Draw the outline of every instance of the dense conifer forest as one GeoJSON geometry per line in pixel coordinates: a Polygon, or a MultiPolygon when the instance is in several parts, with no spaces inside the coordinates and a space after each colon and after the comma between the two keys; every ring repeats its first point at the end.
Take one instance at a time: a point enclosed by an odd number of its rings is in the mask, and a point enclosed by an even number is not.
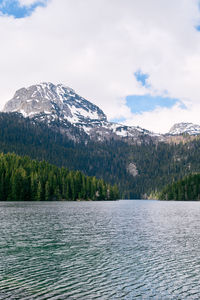
{"type": "Polygon", "coordinates": [[[59,125],[56,131],[44,124],[35,122],[31,122],[28,118],[24,119],[21,115],[14,113],[0,113],[0,152],[6,153],[13,152],[19,155],[27,155],[34,159],[45,160],[59,167],[66,167],[71,170],[79,170],[88,176],[93,176],[104,180],[112,185],[117,184],[120,191],[120,197],[125,198],[142,198],[148,196],[152,191],[155,192],[162,189],[166,185],[178,180],[189,174],[200,172],[200,165],[199,161],[200,153],[200,139],[185,143],[174,144],[161,142],[157,144],[152,142],[146,143],[131,144],[121,141],[113,141],[97,142],[91,141],[85,137],[82,141],[76,143],[69,139],[59,131],[59,125]],[[135,163],[138,172],[137,176],[131,175],[128,170],[129,163],[135,163]]]}
{"type": "Polygon", "coordinates": [[[200,200],[200,174],[194,174],[183,178],[183,179],[166,186],[159,194],[158,192],[158,199],[163,200],[200,200]]]}
{"type": "Polygon", "coordinates": [[[90,177],[83,175],[83,173],[79,171],[70,171],[65,168],[59,168],[44,161],[40,162],[31,159],[27,156],[23,157],[13,154],[6,154],[0,153],[0,200],[3,201],[9,200],[18,201],[27,201],[32,200],[32,201],[55,200],[114,200],[119,198],[118,188],[105,183],[103,180],[98,180],[94,177],[90,177]]]}

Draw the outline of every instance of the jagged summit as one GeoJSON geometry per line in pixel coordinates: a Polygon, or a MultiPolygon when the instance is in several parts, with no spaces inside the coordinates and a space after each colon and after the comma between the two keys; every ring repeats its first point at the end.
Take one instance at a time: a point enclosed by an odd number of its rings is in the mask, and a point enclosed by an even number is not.
{"type": "Polygon", "coordinates": [[[187,123],[181,122],[183,123],[178,123],[173,126],[172,127],[169,132],[168,134],[173,135],[180,135],[184,134],[193,135],[199,135],[200,133],[200,125],[195,124],[191,123],[187,123]]]}
{"type": "Polygon", "coordinates": [[[29,117],[31,118],[42,115],[46,115],[50,122],[51,121],[56,119],[60,119],[68,121],[73,124],[78,124],[87,125],[88,121],[92,122],[101,121],[107,121],[106,117],[102,110],[101,110],[95,105],[76,94],[74,90],[62,84],[55,85],[51,83],[47,82],[24,88],[19,89],[11,100],[7,102],[3,110],[5,112],[17,112],[22,113],[24,117],[29,117]]]}

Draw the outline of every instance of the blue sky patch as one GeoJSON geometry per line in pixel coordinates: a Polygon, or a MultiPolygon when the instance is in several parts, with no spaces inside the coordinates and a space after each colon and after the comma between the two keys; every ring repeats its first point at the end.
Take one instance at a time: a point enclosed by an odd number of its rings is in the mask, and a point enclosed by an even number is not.
{"type": "Polygon", "coordinates": [[[198,25],[194,27],[197,29],[195,30],[200,31],[200,25],[198,25]]]}
{"type": "Polygon", "coordinates": [[[147,81],[149,77],[149,75],[144,73],[140,70],[138,70],[138,71],[134,73],[134,75],[137,81],[141,83],[143,85],[141,86],[149,87],[149,85],[147,81]]]}
{"type": "Polygon", "coordinates": [[[112,122],[117,123],[122,123],[127,120],[125,119],[127,118],[123,117],[121,118],[117,118],[111,119],[112,122]]]}
{"type": "Polygon", "coordinates": [[[44,6],[47,1],[47,0],[45,2],[43,1],[37,1],[33,4],[32,5],[24,6],[20,5],[19,1],[17,0],[0,0],[0,11],[2,14],[12,16],[16,18],[23,18],[31,15],[34,10],[39,6],[44,6]]]}
{"type": "Polygon", "coordinates": [[[178,103],[182,106],[180,107],[184,109],[186,108],[184,104],[178,99],[171,98],[167,97],[157,96],[152,96],[148,94],[144,95],[141,95],[143,96],[137,95],[127,96],[126,99],[127,106],[130,108],[132,113],[140,113],[148,111],[152,111],[157,107],[170,108],[174,106],[174,105],[178,103]]]}

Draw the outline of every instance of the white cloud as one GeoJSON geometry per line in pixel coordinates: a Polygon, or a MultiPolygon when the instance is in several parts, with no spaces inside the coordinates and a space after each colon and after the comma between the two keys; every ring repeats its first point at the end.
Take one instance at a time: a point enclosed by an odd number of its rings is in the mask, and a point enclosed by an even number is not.
{"type": "MultiPolygon", "coordinates": [[[[9,99],[17,88],[43,81],[62,82],[69,85],[82,95],[98,105],[105,111],[109,118],[117,118],[126,117],[126,123],[140,126],[157,131],[165,131],[175,122],[197,120],[197,112],[199,108],[200,98],[199,80],[200,76],[200,33],[193,28],[200,20],[197,0],[108,0],[51,0],[46,7],[38,7],[31,17],[23,19],[15,19],[11,17],[0,17],[0,34],[2,42],[0,49],[0,99],[2,105],[9,99]],[[138,115],[133,115],[125,103],[125,96],[133,94],[143,94],[147,92],[134,78],[134,72],[139,69],[150,75],[149,80],[152,94],[162,94],[167,90],[171,97],[180,99],[189,106],[188,110],[184,110],[179,107],[174,107],[170,109],[158,109],[138,115]]],[[[32,0],[21,0],[21,4],[31,4],[32,0]]]]}

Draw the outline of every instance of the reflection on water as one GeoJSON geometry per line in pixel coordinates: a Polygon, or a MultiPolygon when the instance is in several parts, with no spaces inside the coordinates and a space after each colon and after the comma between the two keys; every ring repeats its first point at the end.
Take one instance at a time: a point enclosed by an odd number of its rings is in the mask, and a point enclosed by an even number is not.
{"type": "Polygon", "coordinates": [[[187,299],[200,299],[199,281],[200,277],[200,202],[124,201],[116,202],[64,202],[32,203],[0,202],[0,217],[1,221],[0,234],[0,299],[187,299]]]}

